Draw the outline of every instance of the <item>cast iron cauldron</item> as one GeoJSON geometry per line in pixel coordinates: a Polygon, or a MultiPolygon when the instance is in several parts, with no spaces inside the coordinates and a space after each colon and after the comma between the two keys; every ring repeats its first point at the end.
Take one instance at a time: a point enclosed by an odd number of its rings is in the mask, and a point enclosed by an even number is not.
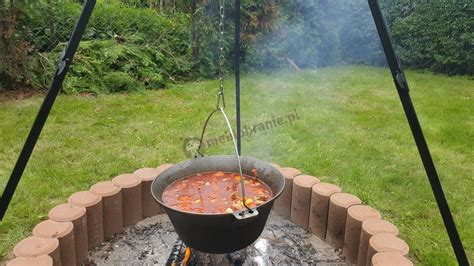
{"type": "Polygon", "coordinates": [[[260,235],[263,230],[274,201],[282,192],[285,184],[284,178],[280,171],[271,165],[263,161],[247,157],[241,157],[242,173],[248,175],[252,175],[251,171],[254,167],[257,171],[257,178],[263,181],[271,188],[273,196],[270,200],[261,205],[256,208],[257,212],[241,217],[237,213],[221,214],[204,214],[184,212],[165,205],[162,200],[162,194],[165,188],[174,181],[181,178],[198,173],[215,171],[234,172],[238,174],[239,170],[236,156],[226,155],[219,155],[217,156],[209,156],[190,160],[179,163],[169,168],[160,174],[153,182],[151,188],[151,192],[156,201],[165,209],[177,233],[187,246],[205,253],[221,254],[228,253],[243,249],[253,243],[260,235]]]}

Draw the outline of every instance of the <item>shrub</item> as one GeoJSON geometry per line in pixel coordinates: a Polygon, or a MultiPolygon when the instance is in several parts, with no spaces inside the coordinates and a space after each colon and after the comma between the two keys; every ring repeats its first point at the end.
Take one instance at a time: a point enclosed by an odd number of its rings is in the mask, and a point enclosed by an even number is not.
{"type": "Polygon", "coordinates": [[[433,71],[451,74],[474,74],[474,20],[472,14],[474,14],[474,5],[468,1],[417,1],[404,9],[405,13],[392,11],[391,27],[390,27],[394,43],[401,58],[404,63],[409,66],[419,68],[428,68],[433,71]]]}
{"type": "Polygon", "coordinates": [[[85,91],[97,93],[106,92],[117,92],[117,86],[109,87],[110,83],[103,82],[103,77],[113,73],[116,77],[120,72],[122,77],[132,78],[135,82],[135,87],[139,88],[156,89],[163,88],[170,81],[162,77],[170,73],[174,73],[175,70],[166,71],[175,67],[173,64],[164,62],[171,59],[163,57],[160,52],[154,50],[159,48],[145,45],[135,45],[132,40],[120,43],[114,40],[106,40],[102,41],[86,41],[82,43],[72,66],[64,84],[64,91],[69,93],[85,91]]]}
{"type": "Polygon", "coordinates": [[[122,72],[111,72],[104,76],[103,81],[104,86],[111,92],[130,92],[139,90],[143,89],[143,88],[142,84],[132,77],[126,73],[122,72]]]}
{"type": "MultiPolygon", "coordinates": [[[[169,83],[216,76],[218,72],[219,44],[218,22],[219,7],[216,1],[177,1],[175,7],[167,6],[171,13],[164,14],[157,9],[160,1],[128,0],[98,1],[76,58],[64,84],[64,91],[68,93],[85,91],[100,93],[116,90],[105,85],[102,78],[111,73],[134,79],[142,88],[153,89],[166,87],[169,83]]],[[[382,65],[386,63],[366,0],[340,1],[319,0],[315,1],[299,0],[292,1],[284,0],[259,1],[243,0],[242,5],[242,47],[245,51],[245,59],[241,68],[261,71],[288,67],[291,60],[303,69],[341,64],[369,64],[382,65]]],[[[474,6],[465,1],[380,0],[395,48],[405,66],[428,69],[449,74],[474,74],[474,21],[471,15],[474,11],[474,6]]],[[[0,88],[26,87],[48,88],[60,54],[73,29],[81,10],[81,0],[60,0],[14,1],[0,0],[0,88]]],[[[224,44],[226,72],[231,70],[233,65],[234,3],[230,0],[226,5],[226,15],[224,44]]]]}
{"type": "MultiPolygon", "coordinates": [[[[167,83],[188,79],[193,65],[191,58],[190,44],[189,16],[185,14],[177,14],[171,17],[166,16],[153,9],[143,9],[132,7],[116,2],[99,2],[94,12],[63,87],[63,91],[67,93],[88,92],[98,93],[118,91],[124,88],[131,88],[130,78],[135,81],[134,87],[141,88],[155,89],[165,87],[167,83]],[[105,84],[103,78],[112,73],[112,77],[120,77],[121,81],[128,82],[123,88],[112,83],[105,84]],[[114,85],[109,89],[110,84],[114,85]]],[[[30,54],[12,70],[19,70],[15,73],[8,72],[0,68],[0,75],[11,75],[18,83],[37,88],[47,88],[50,84],[59,57],[70,35],[81,9],[81,4],[61,1],[61,5],[55,4],[49,7],[55,10],[54,33],[50,28],[46,16],[39,16],[39,11],[27,11],[31,15],[24,18],[21,23],[32,26],[21,32],[30,54]]],[[[37,3],[29,5],[24,10],[44,9],[48,7],[37,3]]],[[[19,61],[11,59],[14,63],[19,61]]]]}

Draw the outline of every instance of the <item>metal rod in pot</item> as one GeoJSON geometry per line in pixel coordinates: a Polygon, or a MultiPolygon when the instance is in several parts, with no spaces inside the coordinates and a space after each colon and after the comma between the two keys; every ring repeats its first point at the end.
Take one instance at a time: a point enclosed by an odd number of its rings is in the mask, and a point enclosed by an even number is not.
{"type": "Polygon", "coordinates": [[[198,149],[198,154],[202,156],[201,150],[204,137],[207,126],[210,119],[216,112],[220,111],[223,115],[225,119],[226,123],[231,135],[235,150],[238,164],[239,168],[240,181],[241,185],[241,193],[243,206],[251,213],[253,213],[253,210],[249,207],[247,205],[245,201],[246,199],[245,189],[244,184],[244,178],[241,165],[240,156],[238,149],[237,143],[231,126],[228,118],[225,112],[223,107],[219,107],[211,112],[209,116],[208,116],[206,120],[201,134],[200,141],[198,149]]]}
{"type": "Polygon", "coordinates": [[[234,147],[236,153],[239,169],[241,187],[242,199],[243,206],[248,209],[250,213],[254,212],[247,206],[246,201],[246,197],[244,183],[244,177],[242,173],[242,169],[241,165],[240,156],[238,149],[238,148],[234,134],[231,126],[227,116],[225,113],[223,108],[219,108],[223,115],[225,119],[231,135],[233,141],[234,147]]]}

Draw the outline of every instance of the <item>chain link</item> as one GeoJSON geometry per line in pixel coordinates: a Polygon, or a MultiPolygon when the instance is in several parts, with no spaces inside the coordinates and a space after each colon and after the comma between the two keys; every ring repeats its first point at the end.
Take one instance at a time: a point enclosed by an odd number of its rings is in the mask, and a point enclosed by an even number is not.
{"type": "Polygon", "coordinates": [[[220,3],[219,10],[219,35],[220,33],[219,40],[219,63],[218,61],[219,67],[219,88],[217,104],[217,108],[225,108],[224,85],[224,74],[225,69],[224,66],[225,62],[224,45],[224,33],[225,11],[225,0],[220,0],[219,3],[220,3]]]}

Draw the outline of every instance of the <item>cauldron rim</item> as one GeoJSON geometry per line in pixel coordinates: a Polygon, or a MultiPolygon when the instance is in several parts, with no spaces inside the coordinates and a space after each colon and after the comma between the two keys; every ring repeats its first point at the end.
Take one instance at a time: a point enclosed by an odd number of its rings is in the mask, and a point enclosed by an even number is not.
{"type": "MultiPolygon", "coordinates": [[[[165,174],[170,171],[175,167],[177,167],[181,164],[195,160],[196,159],[187,159],[189,160],[182,161],[176,164],[175,164],[161,172],[152,182],[150,187],[152,196],[156,202],[157,202],[162,206],[177,212],[184,213],[189,215],[208,216],[216,217],[217,216],[223,216],[221,217],[233,215],[242,211],[238,211],[230,213],[200,213],[184,211],[171,207],[159,199],[155,194],[153,189],[154,183],[158,180],[160,176],[165,174]]],[[[283,185],[276,194],[272,193],[272,197],[266,201],[262,204],[254,208],[258,209],[268,204],[273,204],[273,201],[279,197],[283,192],[285,184],[283,185]]],[[[267,166],[276,170],[279,171],[276,167],[267,162],[250,157],[246,156],[240,156],[240,158],[244,158],[262,162],[267,164],[267,166]]],[[[219,157],[236,157],[232,155],[213,155],[211,156],[206,156],[206,158],[219,157]]],[[[264,183],[269,186],[266,182],[258,178],[256,178],[260,181],[264,183]]],[[[184,176],[179,179],[185,178],[187,176],[184,176]]],[[[285,180],[283,177],[283,183],[285,180]]]]}

